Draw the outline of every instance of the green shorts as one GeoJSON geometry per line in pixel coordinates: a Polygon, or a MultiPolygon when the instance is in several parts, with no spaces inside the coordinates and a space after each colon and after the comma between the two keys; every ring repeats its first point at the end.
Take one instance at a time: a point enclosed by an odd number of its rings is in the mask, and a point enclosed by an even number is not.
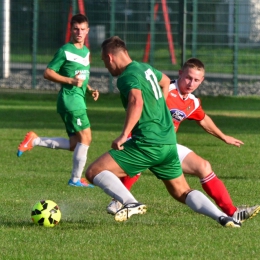
{"type": "Polygon", "coordinates": [[[109,153],[120,167],[131,177],[147,169],[154,173],[157,178],[164,180],[170,180],[179,177],[182,173],[181,165],[179,159],[176,145],[156,145],[146,144],[138,142],[135,142],[131,139],[124,143],[124,150],[116,150],[110,149],[109,153]]]}
{"type": "Polygon", "coordinates": [[[89,119],[87,115],[86,109],[82,109],[84,110],[78,110],[64,113],[60,113],[60,115],[65,125],[66,130],[68,135],[70,136],[75,134],[75,133],[90,127],[90,124],[89,119]]]}

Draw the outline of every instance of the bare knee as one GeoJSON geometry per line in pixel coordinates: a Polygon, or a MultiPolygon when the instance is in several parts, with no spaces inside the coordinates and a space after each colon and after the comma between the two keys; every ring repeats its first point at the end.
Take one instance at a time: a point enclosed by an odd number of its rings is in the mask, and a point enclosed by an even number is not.
{"type": "Polygon", "coordinates": [[[184,204],[187,204],[185,203],[187,195],[192,191],[194,190],[192,189],[187,189],[186,191],[181,194],[178,198],[179,199],[175,199],[184,204]]]}
{"type": "Polygon", "coordinates": [[[210,165],[209,161],[203,159],[200,169],[200,177],[203,178],[209,175],[212,171],[211,164],[210,165]]]}
{"type": "Polygon", "coordinates": [[[180,202],[185,204],[186,197],[188,193],[192,191],[183,175],[179,176],[181,177],[171,180],[165,180],[163,181],[170,195],[175,199],[180,202]]]}
{"type": "Polygon", "coordinates": [[[210,163],[206,160],[199,156],[193,152],[191,152],[186,156],[182,162],[182,168],[185,173],[188,174],[194,175],[201,179],[204,178],[209,175],[212,171],[212,169],[210,163]]]}
{"type": "Polygon", "coordinates": [[[202,158],[196,161],[196,162],[193,166],[192,170],[189,170],[191,171],[187,173],[190,173],[196,176],[201,179],[202,179],[208,176],[212,171],[211,164],[206,160],[202,158]]]}
{"type": "Polygon", "coordinates": [[[99,173],[95,165],[95,164],[92,163],[87,169],[85,175],[86,179],[92,183],[93,183],[93,180],[95,176],[99,173]]]}

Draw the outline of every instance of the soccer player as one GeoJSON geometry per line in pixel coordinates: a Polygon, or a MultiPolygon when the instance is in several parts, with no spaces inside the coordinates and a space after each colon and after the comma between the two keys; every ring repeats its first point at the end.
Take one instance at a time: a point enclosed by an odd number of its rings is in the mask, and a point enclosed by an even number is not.
{"type": "Polygon", "coordinates": [[[56,53],[44,72],[44,78],[54,82],[61,83],[61,88],[58,95],[57,104],[57,111],[60,115],[64,123],[69,139],[57,137],[52,138],[48,137],[39,137],[35,132],[28,132],[23,140],[19,145],[17,153],[18,157],[35,146],[57,149],[63,149],[73,151],[73,167],[70,179],[68,185],[76,187],[95,187],[87,182],[85,178],[81,178],[84,167],[86,163],[88,150],[92,139],[91,134],[90,123],[87,114],[86,97],[86,93],[91,94],[95,101],[99,98],[99,92],[93,89],[88,85],[90,70],[90,63],[89,59],[90,53],[88,48],[84,45],[84,41],[89,31],[89,24],[88,19],[85,15],[77,14],[71,18],[71,41],[60,48],[56,53]]]}
{"type": "MultiPolygon", "coordinates": [[[[169,89],[169,93],[166,100],[167,106],[171,113],[174,126],[176,133],[181,122],[186,119],[195,120],[204,130],[228,144],[240,147],[243,143],[243,142],[230,136],[226,135],[216,126],[212,120],[204,111],[201,105],[200,100],[191,93],[197,89],[204,79],[205,70],[204,65],[199,59],[193,58],[187,60],[179,72],[179,79],[171,81],[169,89]]],[[[191,150],[183,145],[177,144],[178,153],[183,172],[187,174],[191,174],[197,176],[200,180],[202,187],[205,191],[227,215],[232,217],[242,222],[256,215],[260,210],[260,206],[258,205],[250,207],[248,206],[235,207],[224,184],[216,175],[213,171],[209,162],[201,157],[191,150]]],[[[113,200],[112,201],[107,208],[108,213],[115,214],[122,206],[119,201],[113,200]]],[[[130,189],[133,184],[137,179],[132,179],[128,177],[124,177],[122,180],[125,186],[130,189]]]]}
{"type": "Polygon", "coordinates": [[[126,111],[126,115],[122,132],[119,137],[112,142],[112,149],[102,155],[88,167],[86,174],[86,178],[95,185],[101,188],[105,193],[114,198],[124,205],[115,215],[115,221],[125,221],[135,214],[144,214],[147,209],[146,205],[138,202],[130,192],[123,184],[118,177],[130,176],[132,177],[148,168],[157,178],[162,180],[171,196],[177,200],[189,206],[192,210],[205,215],[215,220],[223,226],[234,227],[240,227],[241,223],[228,216],[217,208],[204,194],[197,190],[192,190],[183,175],[177,151],[176,141],[176,137],[170,114],[166,105],[164,95],[166,96],[169,88],[170,80],[166,75],[145,63],[140,63],[132,60],[129,55],[125,43],[119,37],[115,36],[105,40],[102,44],[102,60],[112,76],[118,76],[117,83],[123,105],[126,111]],[[128,133],[132,133],[132,138],[127,141],[128,133]]]}

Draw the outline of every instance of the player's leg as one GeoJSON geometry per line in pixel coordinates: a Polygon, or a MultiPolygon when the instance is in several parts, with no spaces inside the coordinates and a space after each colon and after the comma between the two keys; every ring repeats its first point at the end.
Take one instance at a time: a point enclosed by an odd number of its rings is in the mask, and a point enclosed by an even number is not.
{"type": "Polygon", "coordinates": [[[123,204],[123,208],[118,211],[115,215],[115,221],[124,221],[131,217],[134,214],[144,214],[146,211],[146,206],[142,204],[137,202],[137,201],[126,187],[122,183],[119,178],[126,176],[126,171],[132,177],[142,171],[146,169],[145,163],[142,159],[143,154],[139,151],[137,151],[135,145],[131,142],[127,141],[124,145],[124,149],[119,151],[120,150],[111,150],[100,157],[94,162],[89,166],[86,172],[86,178],[91,182],[103,189],[103,191],[111,197],[123,204]],[[130,162],[134,161],[137,162],[134,164],[130,162]]]}
{"type": "MultiPolygon", "coordinates": [[[[39,137],[35,132],[31,131],[25,135],[24,139],[20,144],[18,147],[17,156],[20,157],[23,153],[23,152],[31,150],[33,147],[38,146],[47,148],[58,149],[62,149],[69,150],[73,151],[76,145],[72,144],[71,140],[65,138],[59,137],[39,137]]],[[[74,135],[76,131],[74,125],[76,125],[76,129],[77,129],[76,119],[74,118],[73,113],[61,113],[60,115],[63,122],[64,122],[66,130],[68,135],[74,135]],[[71,122],[75,121],[75,123],[71,122]]],[[[87,117],[87,122],[84,123],[89,127],[89,122],[87,117]]],[[[86,115],[86,110],[84,110],[80,113],[85,113],[86,115]]]]}
{"type": "Polygon", "coordinates": [[[123,184],[119,178],[126,176],[126,174],[115,161],[108,152],[101,156],[96,160],[87,168],[86,175],[87,180],[103,189],[104,192],[110,196],[121,202],[122,204],[133,203],[137,202],[137,201],[123,184]]]}
{"type": "Polygon", "coordinates": [[[24,140],[20,143],[18,147],[17,156],[20,157],[25,151],[29,151],[30,150],[34,147],[37,146],[54,149],[60,149],[69,150],[70,148],[70,144],[69,139],[64,138],[60,137],[39,137],[35,132],[31,131],[25,135],[24,140]]]}
{"type": "Polygon", "coordinates": [[[242,222],[256,215],[260,210],[260,206],[257,205],[252,207],[244,206],[238,207],[234,206],[233,202],[231,198],[227,189],[224,184],[216,175],[213,171],[209,162],[198,155],[186,147],[181,145],[177,145],[179,157],[181,161],[181,165],[184,173],[194,175],[199,177],[202,187],[204,190],[227,215],[233,217],[238,220],[242,222]]]}
{"type": "MultiPolygon", "coordinates": [[[[131,190],[131,188],[136,181],[137,183],[137,181],[139,178],[141,174],[142,173],[137,174],[136,176],[132,177],[128,176],[128,175],[124,177],[120,178],[122,182],[128,190],[131,190]]],[[[131,134],[129,134],[128,139],[129,141],[132,137],[131,136],[131,134]]]]}
{"type": "MultiPolygon", "coordinates": [[[[140,173],[133,177],[128,176],[128,175],[124,177],[120,178],[120,179],[126,188],[130,191],[133,185],[139,178],[141,174],[142,173],[140,173]]],[[[107,211],[108,213],[113,215],[116,214],[117,211],[123,207],[123,206],[120,202],[113,198],[112,199],[110,203],[109,203],[107,207],[107,211]]]]}
{"type": "Polygon", "coordinates": [[[118,177],[122,177],[126,175],[120,166],[114,160],[109,153],[105,153],[89,166],[86,172],[86,178],[95,185],[99,187],[108,195],[118,201],[124,206],[115,214],[115,220],[120,222],[125,221],[135,214],[144,214],[146,211],[146,205],[138,202],[130,192],[123,184],[118,177]]]}
{"type": "Polygon", "coordinates": [[[217,208],[204,194],[197,190],[191,190],[185,179],[183,173],[180,177],[170,180],[163,180],[164,183],[168,191],[172,197],[181,202],[186,204],[188,206],[194,211],[201,214],[205,215],[211,218],[219,223],[223,226],[229,227],[239,227],[241,226],[240,222],[234,220],[233,218],[229,217],[224,213],[217,208]]]}
{"type": "MultiPolygon", "coordinates": [[[[124,177],[120,178],[120,179],[127,189],[130,191],[134,183],[136,183],[139,178],[141,174],[142,173],[140,173],[133,177],[128,176],[128,175],[124,177]]],[[[116,214],[117,211],[123,207],[123,206],[120,202],[113,198],[112,199],[110,203],[109,203],[107,207],[107,211],[108,213],[113,215],[116,214]]],[[[128,140],[132,139],[131,134],[128,136],[128,140]]]]}
{"type": "Polygon", "coordinates": [[[80,111],[75,111],[68,113],[64,119],[65,124],[67,132],[70,138],[70,150],[73,151],[73,165],[70,179],[68,183],[70,186],[79,187],[95,187],[92,185],[87,183],[85,179],[81,178],[87,159],[88,150],[92,140],[91,130],[90,127],[90,123],[87,115],[86,110],[78,110],[80,111]]]}
{"type": "Polygon", "coordinates": [[[162,157],[165,154],[165,158],[162,163],[154,166],[149,169],[155,174],[157,178],[161,179],[164,183],[170,195],[178,201],[186,204],[194,211],[207,216],[215,220],[222,225],[225,226],[239,227],[241,224],[237,222],[218,209],[204,194],[199,191],[195,190],[191,190],[182,172],[181,166],[178,155],[176,146],[169,146],[168,150],[163,148],[161,150],[162,157]]]}
{"type": "Polygon", "coordinates": [[[131,190],[132,186],[136,183],[139,178],[141,174],[142,173],[137,174],[136,176],[132,177],[128,176],[128,175],[124,177],[120,178],[122,182],[128,190],[131,190]]]}
{"type": "MultiPolygon", "coordinates": [[[[236,208],[233,204],[232,200],[223,182],[216,176],[211,167],[210,163],[199,156],[192,151],[190,151],[184,158],[181,163],[182,168],[184,173],[194,175],[198,177],[202,186],[205,191],[227,215],[232,216],[236,210],[236,208]]],[[[185,147],[180,147],[179,145],[178,149],[180,152],[180,154],[184,154],[181,151],[185,150],[185,147]]]]}

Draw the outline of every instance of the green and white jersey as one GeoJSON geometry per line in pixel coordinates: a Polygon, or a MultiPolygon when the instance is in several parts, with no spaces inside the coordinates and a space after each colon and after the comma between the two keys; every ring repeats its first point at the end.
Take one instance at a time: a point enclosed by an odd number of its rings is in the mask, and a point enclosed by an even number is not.
{"type": "Polygon", "coordinates": [[[90,68],[90,63],[89,59],[90,53],[87,47],[85,46],[81,49],[77,49],[74,44],[70,42],[64,45],[57,51],[52,60],[47,67],[53,70],[59,74],[67,77],[74,78],[76,74],[80,72],[80,76],[84,81],[82,87],[78,87],[67,84],[61,84],[61,88],[58,95],[57,106],[57,112],[60,113],[77,110],[86,109],[86,95],[87,85],[89,80],[90,68]]]}
{"type": "Polygon", "coordinates": [[[127,109],[128,103],[128,95],[131,89],[140,89],[142,92],[143,101],[144,101],[142,113],[139,120],[132,130],[132,139],[134,140],[152,144],[176,144],[176,136],[172,122],[171,116],[166,104],[161,88],[158,83],[162,77],[162,73],[151,66],[149,64],[132,61],[118,78],[117,82],[117,86],[120,92],[123,105],[125,109],[127,109]]]}

